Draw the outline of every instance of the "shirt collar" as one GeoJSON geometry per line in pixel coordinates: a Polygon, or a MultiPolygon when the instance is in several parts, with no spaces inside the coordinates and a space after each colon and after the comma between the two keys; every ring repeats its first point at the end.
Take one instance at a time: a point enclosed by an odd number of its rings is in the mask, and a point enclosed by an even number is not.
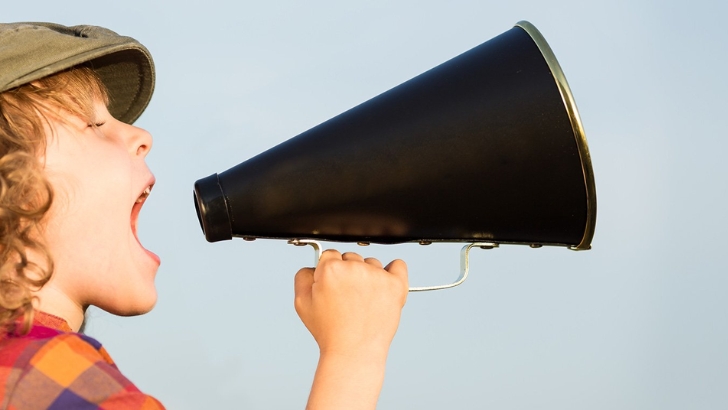
{"type": "Polygon", "coordinates": [[[66,320],[60,317],[36,310],[33,321],[33,326],[41,326],[53,329],[64,332],[72,332],[72,330],[68,324],[66,320]]]}

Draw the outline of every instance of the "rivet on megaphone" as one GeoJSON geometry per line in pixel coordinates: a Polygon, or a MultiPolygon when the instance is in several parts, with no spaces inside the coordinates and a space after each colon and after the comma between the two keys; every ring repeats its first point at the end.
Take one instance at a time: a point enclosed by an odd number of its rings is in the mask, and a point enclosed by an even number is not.
{"type": "Polygon", "coordinates": [[[535,248],[540,248],[544,245],[540,244],[530,244],[529,246],[532,248],[537,249],[535,248]]]}
{"type": "Polygon", "coordinates": [[[481,249],[493,249],[499,247],[499,245],[494,243],[494,244],[480,246],[481,249]]]}
{"type": "Polygon", "coordinates": [[[257,239],[254,237],[243,237],[243,240],[248,241],[254,241],[257,239]]]}
{"type": "Polygon", "coordinates": [[[419,241],[419,244],[422,245],[431,245],[432,243],[432,241],[419,241]]]}
{"type": "Polygon", "coordinates": [[[357,245],[362,246],[369,246],[370,244],[370,242],[357,242],[357,245]]]}

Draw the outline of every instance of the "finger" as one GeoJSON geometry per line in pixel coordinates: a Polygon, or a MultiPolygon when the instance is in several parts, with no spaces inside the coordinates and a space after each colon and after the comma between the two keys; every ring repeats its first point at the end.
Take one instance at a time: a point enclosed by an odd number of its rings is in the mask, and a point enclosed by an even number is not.
{"type": "Polygon", "coordinates": [[[319,259],[318,264],[314,272],[314,282],[318,282],[321,281],[322,277],[328,269],[326,269],[327,266],[338,261],[342,261],[342,254],[338,251],[334,249],[326,249],[321,255],[319,259]]]}
{"type": "Polygon", "coordinates": [[[334,249],[328,249],[324,251],[323,251],[319,260],[319,262],[329,259],[338,260],[336,259],[341,260],[342,256],[340,252],[334,249]]]}
{"type": "Polygon", "coordinates": [[[342,255],[342,259],[348,261],[357,261],[364,262],[364,258],[358,254],[353,252],[347,252],[342,255]]]}
{"type": "Polygon", "coordinates": [[[314,281],[314,270],[311,268],[302,268],[296,273],[294,280],[294,306],[299,315],[299,317],[309,304],[311,297],[312,288],[314,281]]]}
{"type": "Polygon", "coordinates": [[[370,257],[365,259],[364,258],[364,262],[377,268],[382,269],[383,267],[382,263],[377,259],[375,258],[370,257]]]}
{"type": "Polygon", "coordinates": [[[397,259],[389,263],[384,269],[394,275],[400,278],[406,285],[408,282],[408,271],[407,266],[405,262],[399,259],[397,259]]]}
{"type": "Polygon", "coordinates": [[[406,263],[404,261],[397,259],[389,263],[384,269],[389,272],[400,280],[402,284],[402,305],[403,307],[406,303],[409,292],[408,291],[409,286],[408,281],[408,271],[406,263]]]}

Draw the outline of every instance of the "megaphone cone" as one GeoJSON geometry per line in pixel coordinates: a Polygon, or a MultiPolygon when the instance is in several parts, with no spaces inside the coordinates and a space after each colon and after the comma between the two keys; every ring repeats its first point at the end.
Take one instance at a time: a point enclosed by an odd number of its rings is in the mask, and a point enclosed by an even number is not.
{"type": "Polygon", "coordinates": [[[573,249],[589,249],[596,221],[596,198],[594,180],[586,139],[568,84],[549,46],[535,27],[522,21],[512,29],[368,101],[226,171],[198,180],[195,185],[196,210],[206,237],[211,242],[239,237],[292,239],[305,238],[336,241],[384,243],[454,241],[568,246],[573,249]]]}

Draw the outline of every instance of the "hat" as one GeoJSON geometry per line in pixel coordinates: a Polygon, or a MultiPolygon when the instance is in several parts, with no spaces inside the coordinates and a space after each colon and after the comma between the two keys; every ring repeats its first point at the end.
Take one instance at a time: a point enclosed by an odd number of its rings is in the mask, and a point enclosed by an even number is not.
{"type": "Polygon", "coordinates": [[[110,30],[96,26],[82,25],[69,27],[51,23],[0,23],[0,93],[10,89],[81,64],[89,67],[95,71],[108,90],[110,100],[109,111],[113,116],[121,121],[131,124],[141,115],[151,99],[155,81],[153,60],[148,50],[133,38],[121,36],[110,30]]]}

